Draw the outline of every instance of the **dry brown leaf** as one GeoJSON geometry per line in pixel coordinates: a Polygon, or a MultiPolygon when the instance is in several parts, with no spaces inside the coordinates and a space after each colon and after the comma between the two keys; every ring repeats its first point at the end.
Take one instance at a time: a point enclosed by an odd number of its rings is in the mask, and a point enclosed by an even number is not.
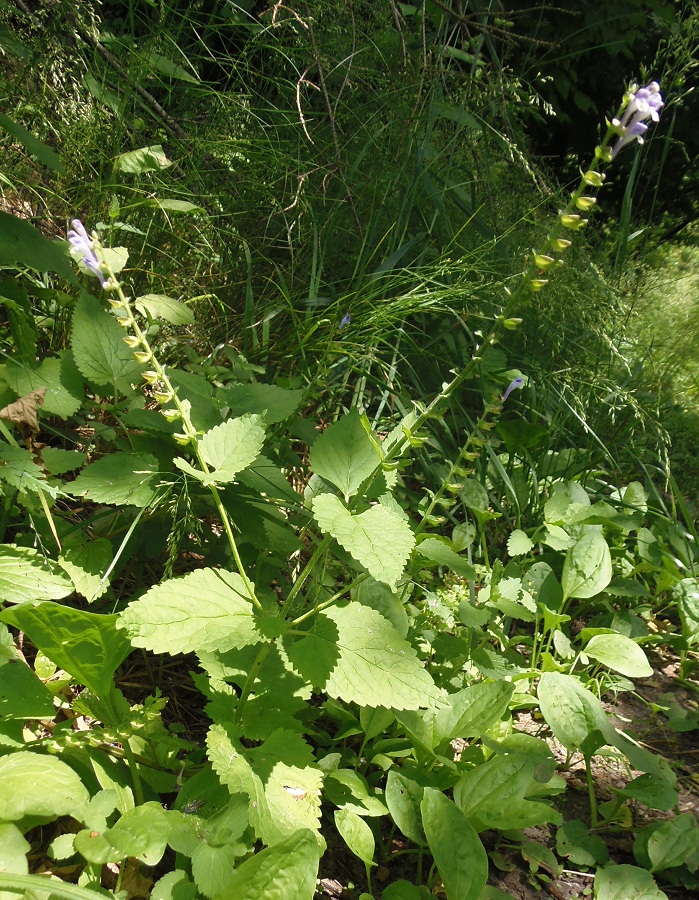
{"type": "Polygon", "coordinates": [[[25,438],[39,431],[37,407],[43,405],[47,390],[45,386],[27,394],[0,410],[0,417],[17,425],[25,438]]]}

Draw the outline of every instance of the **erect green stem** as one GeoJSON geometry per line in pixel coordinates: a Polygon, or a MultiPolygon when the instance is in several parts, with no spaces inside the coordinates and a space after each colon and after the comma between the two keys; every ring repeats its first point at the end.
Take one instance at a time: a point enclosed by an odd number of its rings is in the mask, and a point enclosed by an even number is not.
{"type": "Polygon", "coordinates": [[[255,679],[272,647],[274,643],[273,640],[262,646],[249,671],[236,708],[234,718],[236,724],[240,724],[244,708],[254,685],[255,679]]]}
{"type": "Polygon", "coordinates": [[[283,617],[290,607],[314,568],[329,545],[332,539],[331,535],[326,535],[317,547],[299,575],[286,598],[280,610],[280,615],[283,617]]]}
{"type": "MultiPolygon", "coordinates": [[[[172,401],[182,422],[185,442],[191,445],[193,451],[200,469],[208,475],[211,471],[201,451],[197,431],[194,426],[188,409],[181,401],[176,390],[171,381],[164,366],[162,366],[150,347],[147,337],[140,327],[132,311],[130,303],[120,284],[107,264],[104,264],[120,300],[112,303],[123,312],[118,321],[132,332],[137,342],[142,348],[152,369],[151,375],[165,386],[165,390],[162,402],[172,401]]],[[[262,606],[255,594],[254,587],[246,572],[238,549],[229,515],[222,501],[219,490],[213,483],[208,486],[221,520],[233,557],[238,572],[245,586],[249,599],[258,610],[262,612],[262,606]]]]}

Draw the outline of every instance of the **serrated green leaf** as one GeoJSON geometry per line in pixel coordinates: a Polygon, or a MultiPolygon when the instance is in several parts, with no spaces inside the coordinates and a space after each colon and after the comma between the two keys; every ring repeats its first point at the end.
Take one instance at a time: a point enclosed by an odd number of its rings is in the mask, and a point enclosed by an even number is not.
{"type": "Polygon", "coordinates": [[[585,646],[585,652],[588,656],[615,671],[630,678],[646,678],[652,675],[653,671],[642,648],[633,640],[621,634],[597,634],[585,646]]]}
{"type": "Polygon", "coordinates": [[[331,494],[320,494],[313,499],[312,506],[314,514],[322,531],[331,534],[376,580],[387,584],[394,589],[405,568],[405,564],[414,546],[415,539],[409,525],[397,514],[380,505],[376,505],[357,515],[352,515],[344,506],[339,498],[331,494]]]}
{"type": "Polygon", "coordinates": [[[64,815],[71,816],[80,822],[89,801],[89,794],[79,777],[67,764],[55,757],[24,751],[20,751],[0,758],[0,820],[13,822],[29,817],[37,817],[48,822],[64,815]]]}
{"type": "Polygon", "coordinates": [[[507,551],[510,556],[517,556],[524,555],[530,552],[534,545],[530,538],[524,531],[517,529],[510,534],[507,544],[507,551]]]}
{"type": "Polygon", "coordinates": [[[83,465],[87,456],[86,452],[49,447],[44,447],[41,452],[41,457],[45,468],[51,475],[58,476],[77,469],[83,465]]]}
{"type": "Polygon", "coordinates": [[[41,468],[37,465],[32,454],[22,447],[13,446],[8,444],[0,444],[0,481],[23,493],[44,491],[48,494],[55,496],[57,491],[47,483],[45,475],[41,468]]]}
{"type": "Polygon", "coordinates": [[[264,429],[260,416],[247,414],[239,418],[230,419],[206,432],[198,444],[206,462],[215,470],[203,479],[203,483],[217,482],[224,484],[233,481],[236,475],[252,463],[257,457],[263,445],[265,436],[264,429]]]}
{"type": "Polygon", "coordinates": [[[347,500],[355,494],[361,485],[377,468],[381,460],[381,455],[378,447],[368,434],[355,407],[348,413],[323,432],[314,443],[310,455],[310,464],[315,473],[339,489],[347,500]]]}
{"type": "Polygon", "coordinates": [[[375,848],[375,841],[373,833],[367,823],[359,816],[345,809],[337,809],[334,814],[334,819],[337,830],[351,852],[360,859],[368,866],[375,866],[373,859],[375,848]]]}
{"type": "Polygon", "coordinates": [[[556,482],[553,486],[551,495],[544,506],[545,523],[559,525],[568,524],[592,505],[590,499],[583,487],[576,482],[570,481],[568,482],[556,482]]]}
{"type": "Polygon", "coordinates": [[[421,805],[422,820],[428,843],[441,877],[448,900],[477,900],[486,883],[488,875],[488,860],[486,852],[476,832],[455,804],[439,791],[433,788],[426,788],[421,805]]]}
{"type": "Polygon", "coordinates": [[[317,832],[320,826],[320,793],[324,774],[312,764],[312,752],[299,735],[280,729],[259,747],[250,750],[240,743],[241,732],[233,726],[213,725],[207,737],[207,753],[215,772],[232,794],[243,793],[250,797],[250,822],[259,838],[268,844],[273,844],[304,828],[317,832]]]}
{"type": "Polygon", "coordinates": [[[655,822],[639,832],[633,847],[634,857],[639,864],[647,868],[653,873],[679,866],[696,855],[699,850],[699,827],[692,812],[685,812],[665,821],[655,822]]]}
{"type": "Polygon", "coordinates": [[[61,668],[70,673],[79,683],[83,684],[100,698],[108,697],[113,687],[112,680],[115,671],[131,650],[126,637],[115,629],[118,616],[92,613],[47,601],[34,605],[24,604],[7,609],[0,614],[0,619],[13,625],[26,633],[34,645],[61,668]]]}
{"type": "Polygon", "coordinates": [[[238,416],[248,413],[264,415],[264,419],[267,424],[272,424],[283,421],[295,412],[303,398],[303,389],[283,389],[276,385],[260,383],[230,385],[218,393],[221,400],[229,406],[233,414],[238,416]]]}
{"type": "Polygon", "coordinates": [[[90,541],[73,543],[69,545],[65,545],[59,559],[59,563],[71,578],[75,586],[75,590],[90,602],[96,599],[106,591],[109,585],[109,580],[101,584],[104,574],[113,560],[114,552],[111,544],[106,538],[97,538],[90,541]]]}
{"type": "Polygon", "coordinates": [[[146,454],[118,452],[109,455],[87,466],[70,485],[69,491],[73,496],[86,497],[95,502],[120,505],[130,505],[143,508],[149,505],[156,497],[159,480],[159,465],[156,457],[146,454]]]}
{"type": "Polygon", "coordinates": [[[142,367],[136,362],[132,352],[124,342],[124,330],[109,313],[104,310],[96,299],[83,292],[78,302],[73,315],[71,335],[71,348],[76,365],[86,380],[99,387],[108,387],[113,390],[114,385],[124,393],[129,392],[132,384],[140,383],[142,367]]]}
{"type": "Polygon", "coordinates": [[[147,294],[136,298],[135,307],[144,315],[148,314],[153,319],[162,319],[175,325],[187,325],[195,322],[194,313],[190,307],[178,300],[165,295],[147,294]]]}
{"type": "Polygon", "coordinates": [[[468,508],[483,512],[488,511],[489,505],[489,500],[487,492],[481,483],[475,478],[469,477],[464,480],[460,496],[463,502],[468,508]]]}
{"type": "Polygon", "coordinates": [[[440,694],[413,649],[378,612],[355,602],[327,609],[316,617],[307,636],[293,643],[286,637],[285,644],[289,658],[298,672],[319,690],[324,690],[331,697],[369,707],[381,706],[401,710],[429,706],[440,694]]]}
{"type": "Polygon", "coordinates": [[[567,550],[574,545],[575,541],[562,527],[555,525],[547,525],[545,535],[543,542],[554,550],[558,551],[567,550]]]}
{"type": "Polygon", "coordinates": [[[3,375],[8,383],[21,397],[43,387],[47,388],[42,409],[47,415],[57,415],[65,420],[75,414],[82,404],[84,393],[82,378],[76,368],[68,351],[64,351],[59,356],[45,359],[38,368],[34,369],[11,362],[6,365],[3,375]]]}
{"type": "Polygon", "coordinates": [[[585,530],[582,536],[568,552],[564,564],[562,576],[562,584],[565,598],[590,598],[601,592],[610,583],[612,576],[612,566],[609,548],[599,526],[584,526],[585,530]]]}
{"type": "Polygon", "coordinates": [[[129,174],[142,174],[153,171],[158,171],[169,167],[173,164],[167,157],[161,145],[154,145],[119,154],[115,159],[114,165],[115,171],[119,171],[129,174]]]}
{"type": "Polygon", "coordinates": [[[225,889],[215,900],[301,900],[312,900],[315,892],[320,853],[319,846],[313,832],[303,828],[281,842],[256,854],[234,870],[225,889]]]}
{"type": "Polygon", "coordinates": [[[667,895],[658,888],[650,872],[630,865],[609,865],[604,868],[598,869],[595,876],[594,885],[594,900],[668,900],[667,895]]]}
{"type": "Polygon", "coordinates": [[[263,638],[253,617],[251,601],[241,575],[220,569],[204,568],[161,583],[150,589],[139,599],[130,603],[121,615],[118,628],[125,629],[134,647],[144,647],[158,653],[174,654],[203,651],[223,651],[260,642],[263,638]]]}
{"type": "Polygon", "coordinates": [[[31,601],[48,599],[55,600],[61,599],[71,594],[74,590],[72,582],[62,571],[54,573],[49,570],[43,556],[36,550],[17,546],[12,544],[1,544],[0,549],[0,602],[19,604],[31,601]]]}
{"type": "Polygon", "coordinates": [[[89,861],[98,864],[116,862],[130,857],[138,859],[148,866],[156,865],[163,856],[169,835],[171,818],[157,801],[148,801],[141,805],[127,811],[117,821],[113,827],[97,832],[88,828],[75,836],[74,843],[75,849],[89,861]]]}

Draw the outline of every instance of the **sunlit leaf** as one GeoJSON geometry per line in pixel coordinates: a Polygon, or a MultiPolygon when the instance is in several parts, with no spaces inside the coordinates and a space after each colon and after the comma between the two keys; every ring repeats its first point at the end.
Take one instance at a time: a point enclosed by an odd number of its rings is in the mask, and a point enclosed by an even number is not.
{"type": "Polygon", "coordinates": [[[361,485],[377,468],[381,460],[380,450],[367,432],[356,408],[352,408],[349,412],[323,432],[314,443],[310,455],[310,464],[315,473],[342,491],[347,500],[353,496],[361,485]]]}

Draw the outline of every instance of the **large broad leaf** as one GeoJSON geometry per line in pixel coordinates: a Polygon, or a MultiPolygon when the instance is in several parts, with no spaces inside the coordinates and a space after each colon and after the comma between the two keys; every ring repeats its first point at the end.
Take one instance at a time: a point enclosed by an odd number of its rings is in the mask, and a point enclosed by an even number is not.
{"type": "Polygon", "coordinates": [[[69,257],[67,243],[51,241],[45,237],[29,223],[5,212],[0,212],[0,266],[26,266],[40,272],[56,272],[74,285],[79,284],[69,257]]]}
{"type": "Polygon", "coordinates": [[[149,801],[141,805],[129,810],[121,816],[113,827],[97,832],[87,829],[77,834],[74,840],[74,848],[90,862],[102,865],[132,857],[140,860],[148,866],[156,865],[163,856],[170,832],[171,818],[157,801],[149,801]]]}
{"type": "Polygon", "coordinates": [[[283,841],[256,854],[234,870],[224,892],[217,896],[216,900],[300,900],[312,900],[315,892],[320,852],[319,845],[312,831],[304,829],[296,832],[283,841]]]}
{"type": "Polygon", "coordinates": [[[385,792],[385,800],[393,820],[404,835],[419,846],[424,846],[426,842],[423,829],[420,807],[424,794],[424,786],[408,774],[393,766],[389,769],[385,792]]]}
{"type": "Polygon", "coordinates": [[[454,801],[476,830],[497,829],[504,830],[530,827],[552,821],[560,821],[560,814],[545,804],[525,799],[525,795],[532,780],[536,761],[531,755],[520,754],[515,752],[495,757],[463,775],[454,789],[454,801]]]}
{"type": "Polygon", "coordinates": [[[646,678],[652,675],[653,671],[642,648],[630,638],[620,634],[599,634],[592,637],[585,647],[586,654],[609,668],[630,678],[646,678]]]}
{"type": "Polygon", "coordinates": [[[323,772],[314,765],[311,749],[299,735],[281,729],[274,733],[259,747],[250,749],[240,744],[241,732],[233,726],[213,725],[207,737],[207,754],[218,777],[228,788],[231,794],[247,794],[250,799],[250,822],[259,838],[270,845],[286,838],[301,828],[306,828],[318,833],[320,826],[320,807],[323,772]]]}
{"type": "Polygon", "coordinates": [[[117,156],[114,163],[115,171],[119,171],[129,174],[144,174],[148,172],[161,170],[169,167],[173,164],[167,157],[161,145],[154,145],[126,152],[117,156]]]}
{"type": "Polygon", "coordinates": [[[156,70],[169,77],[195,84],[200,84],[199,79],[174,61],[154,51],[149,51],[143,54],[141,58],[152,66],[156,70]]]}
{"type": "Polygon", "coordinates": [[[261,383],[249,383],[232,385],[219,392],[220,399],[229,406],[233,414],[238,416],[248,413],[263,415],[266,423],[271,424],[285,420],[296,411],[303,397],[303,389],[284,389],[276,385],[261,383]]]}
{"type": "MultiPolygon", "coordinates": [[[[52,496],[56,496],[57,490],[47,482],[44,471],[36,464],[33,454],[21,447],[3,443],[0,446],[0,483],[4,483],[22,493],[31,492],[35,493],[44,492],[52,496]]],[[[1,493],[7,493],[4,489],[1,493]]]]}
{"type": "Polygon", "coordinates": [[[370,707],[380,706],[402,710],[429,706],[438,699],[439,694],[431,678],[418,659],[414,650],[395,630],[383,616],[368,607],[353,602],[345,605],[332,607],[317,616],[308,635],[294,643],[285,643],[288,655],[296,669],[319,690],[323,690],[332,697],[370,707]]]}
{"type": "Polygon", "coordinates": [[[542,673],[538,688],[538,697],[541,710],[544,718],[558,740],[569,750],[577,750],[591,733],[597,730],[605,731],[609,723],[599,700],[573,677],[559,673],[542,673]]]}
{"type": "Polygon", "coordinates": [[[71,337],[71,347],[76,365],[86,380],[99,387],[105,387],[113,390],[114,386],[123,392],[129,392],[132,384],[140,382],[142,368],[136,361],[131,350],[124,342],[124,330],[109,313],[105,311],[94,297],[83,292],[78,302],[73,315],[71,337]]]}
{"type": "Polygon", "coordinates": [[[90,798],[87,790],[76,773],[62,761],[54,757],[22,751],[0,758],[0,821],[17,821],[29,816],[38,817],[47,821],[66,815],[81,821],[90,798]]]}
{"type": "Polygon", "coordinates": [[[70,485],[70,492],[73,496],[86,497],[95,502],[122,505],[130,505],[143,508],[149,505],[156,497],[159,480],[158,472],[159,466],[156,458],[148,454],[126,453],[117,452],[109,455],[87,466],[70,485]]]}
{"type": "Polygon", "coordinates": [[[438,742],[460,738],[465,739],[483,736],[488,729],[502,718],[514,691],[514,685],[505,681],[477,683],[447,697],[447,706],[439,709],[436,714],[435,729],[438,742]]]}
{"type": "Polygon", "coordinates": [[[696,856],[699,849],[699,827],[694,816],[690,811],[661,822],[656,822],[639,832],[633,847],[634,856],[637,862],[652,872],[656,872],[679,866],[696,856]]]}
{"type": "Polygon", "coordinates": [[[225,483],[233,481],[236,475],[252,463],[257,457],[264,442],[264,428],[259,416],[247,414],[239,418],[230,419],[206,432],[199,442],[199,447],[206,461],[214,470],[211,474],[203,479],[204,483],[214,482],[225,483]]]}
{"type": "Polygon", "coordinates": [[[590,598],[601,592],[610,583],[612,576],[612,564],[608,545],[599,526],[587,526],[583,535],[567,553],[562,574],[562,585],[565,598],[590,598]]]}
{"type": "Polygon", "coordinates": [[[658,888],[650,872],[630,865],[609,865],[602,869],[598,869],[594,881],[594,900],[668,900],[667,895],[658,888]]]}
{"type": "Polygon", "coordinates": [[[398,595],[387,586],[370,577],[363,580],[358,586],[353,598],[360,603],[377,611],[392,624],[401,637],[406,637],[409,629],[409,622],[406,610],[398,595]]]}
{"type": "Polygon", "coordinates": [[[180,301],[165,295],[147,294],[137,298],[134,305],[144,315],[148,314],[153,319],[160,318],[175,325],[182,325],[193,324],[195,320],[194,313],[190,307],[180,301]]]}
{"type": "Polygon", "coordinates": [[[312,500],[313,512],[322,531],[331,534],[345,550],[364,566],[372,577],[394,589],[405,568],[405,564],[416,542],[409,525],[401,516],[381,505],[376,505],[357,515],[352,515],[344,506],[339,498],[331,494],[320,494],[312,500]]]}
{"type": "Polygon", "coordinates": [[[381,454],[377,444],[369,435],[362,422],[357,409],[353,408],[350,412],[323,432],[314,443],[310,455],[310,463],[315,473],[341,490],[347,501],[355,494],[360,486],[377,468],[381,461],[381,454]]]}
{"type": "Polygon", "coordinates": [[[44,602],[34,606],[25,604],[8,609],[0,614],[0,618],[26,633],[34,645],[55,663],[101,698],[108,697],[112,689],[112,678],[116,669],[131,651],[131,647],[123,634],[116,630],[117,615],[96,614],[49,602],[44,602]]]}
{"type": "Polygon", "coordinates": [[[75,586],[75,590],[90,602],[94,600],[107,590],[110,580],[103,578],[114,557],[114,552],[110,541],[105,538],[96,538],[92,540],[78,540],[64,545],[59,561],[60,565],[70,576],[75,586]]]}
{"type": "Polygon", "coordinates": [[[17,604],[44,599],[59,600],[73,593],[73,584],[63,572],[52,572],[47,566],[44,558],[37,550],[17,546],[12,544],[1,544],[0,549],[0,601],[17,604]]]}
{"type": "Polygon", "coordinates": [[[423,824],[429,847],[440,874],[448,900],[477,900],[486,883],[488,875],[488,861],[486,852],[476,832],[456,805],[439,791],[433,788],[426,788],[421,807],[423,824]]]}
{"type": "Polygon", "coordinates": [[[154,652],[173,654],[216,650],[223,651],[256,643],[263,639],[256,626],[249,594],[240,575],[225,570],[206,568],[161,583],[150,589],[139,599],[130,603],[121,615],[118,627],[125,629],[134,647],[144,647],[154,652]]]}
{"type": "Polygon", "coordinates": [[[75,414],[81,405],[84,393],[82,377],[75,367],[69,351],[65,351],[58,357],[46,358],[36,370],[13,362],[8,363],[3,374],[6,381],[20,397],[46,387],[43,405],[43,409],[45,413],[66,419],[75,414]]]}
{"type": "Polygon", "coordinates": [[[55,712],[51,693],[48,689],[16,651],[6,626],[0,622],[0,719],[33,719],[52,718],[55,712]]]}
{"type": "Polygon", "coordinates": [[[339,833],[352,853],[364,862],[368,866],[375,866],[373,859],[375,848],[375,841],[373,833],[370,827],[361,817],[346,809],[337,809],[334,814],[335,825],[339,833]]]}

